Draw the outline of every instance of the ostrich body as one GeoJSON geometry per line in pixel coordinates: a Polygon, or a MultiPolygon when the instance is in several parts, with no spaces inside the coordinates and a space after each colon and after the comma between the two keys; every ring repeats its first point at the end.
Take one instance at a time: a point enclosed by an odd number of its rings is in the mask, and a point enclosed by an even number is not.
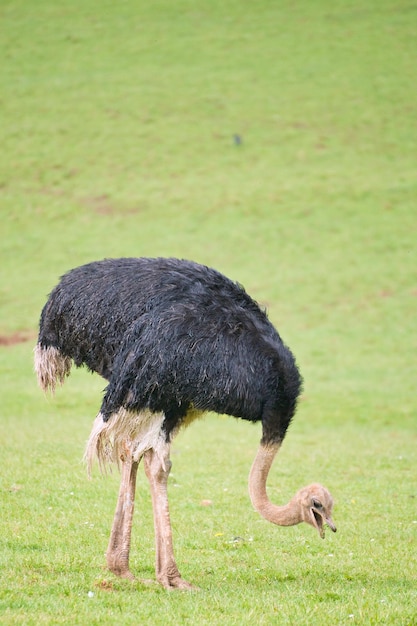
{"type": "Polygon", "coordinates": [[[167,492],[171,442],[181,428],[209,410],[262,424],[262,439],[249,476],[249,492],[254,508],[270,522],[286,526],[306,522],[316,528],[323,538],[325,524],[336,531],[331,516],[333,501],[328,491],[318,483],[302,488],[286,506],[276,506],[269,501],[266,490],[268,473],[295,411],[301,380],[293,355],[283,342],[267,316],[242,288],[213,269],[188,261],[173,259],[128,258],[103,260],[85,265],[67,272],[52,292],[41,314],[39,337],[35,352],[35,366],[40,387],[53,392],[57,384],[63,383],[73,363],[84,366],[108,380],[100,410],[93,425],[85,455],[89,470],[96,455],[102,468],[108,461],[121,465],[121,482],[116,510],[106,556],[108,569],[121,576],[130,578],[129,556],[137,470],[141,458],[150,485],[154,517],[156,553],[156,578],[166,588],[190,588],[189,583],[182,579],[174,558],[167,492]]]}

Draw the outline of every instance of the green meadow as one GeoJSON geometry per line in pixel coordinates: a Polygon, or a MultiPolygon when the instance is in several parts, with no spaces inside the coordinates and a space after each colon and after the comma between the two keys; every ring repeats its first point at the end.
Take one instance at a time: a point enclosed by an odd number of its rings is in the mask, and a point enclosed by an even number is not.
{"type": "Polygon", "coordinates": [[[190,1],[1,0],[0,7],[0,267],[0,623],[7,625],[71,624],[85,626],[206,624],[211,625],[417,625],[417,331],[417,120],[416,59],[417,5],[405,0],[286,2],[190,1]],[[247,492],[247,477],[260,437],[260,426],[211,414],[180,434],[173,445],[170,499],[176,557],[182,576],[200,588],[194,592],[170,592],[142,581],[154,578],[154,551],[150,496],[142,470],[139,475],[131,555],[136,581],[119,580],[103,568],[120,475],[101,476],[97,469],[89,481],[81,458],[106,382],[80,368],[53,397],[45,397],[36,385],[32,356],[40,310],[62,273],[89,260],[121,256],[177,256],[213,266],[241,284],[263,306],[296,356],[305,381],[297,414],[269,477],[269,495],[276,504],[286,503],[299,487],[317,480],[334,494],[336,534],[328,533],[323,542],[311,527],[274,528],[253,511],[247,492]]]}

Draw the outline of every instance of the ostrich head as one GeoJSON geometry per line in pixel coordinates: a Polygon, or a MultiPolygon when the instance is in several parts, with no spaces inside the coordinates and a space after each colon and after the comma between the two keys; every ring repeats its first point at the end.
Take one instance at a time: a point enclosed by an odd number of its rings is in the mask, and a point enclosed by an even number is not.
{"type": "Polygon", "coordinates": [[[278,506],[272,503],[267,496],[266,481],[274,458],[280,446],[279,442],[278,444],[266,446],[261,445],[253,463],[249,478],[249,492],[253,506],[264,518],[273,523],[282,526],[289,526],[305,522],[314,527],[323,539],[325,534],[324,528],[327,524],[332,531],[336,533],[336,527],[332,519],[333,500],[328,490],[317,482],[299,490],[286,505],[278,506]]]}
{"type": "Polygon", "coordinates": [[[293,505],[299,507],[299,513],[301,520],[316,528],[321,538],[325,538],[325,523],[334,533],[337,530],[331,516],[332,515],[333,501],[332,497],[328,490],[320,484],[314,483],[299,490],[292,500],[293,505]]]}

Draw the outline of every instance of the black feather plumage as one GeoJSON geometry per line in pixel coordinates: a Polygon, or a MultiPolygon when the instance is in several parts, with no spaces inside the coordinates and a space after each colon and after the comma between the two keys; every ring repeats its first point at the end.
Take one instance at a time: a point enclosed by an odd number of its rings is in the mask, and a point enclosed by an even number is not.
{"type": "Polygon", "coordinates": [[[301,387],[301,378],[291,351],[285,345],[264,312],[242,287],[214,270],[190,261],[156,258],[125,258],[100,261],[81,266],[65,274],[50,296],[42,312],[38,344],[43,348],[54,347],[64,356],[72,359],[77,366],[85,365],[109,381],[100,410],[106,421],[122,407],[137,413],[146,408],[166,415],[163,427],[167,441],[191,408],[227,414],[255,422],[261,420],[263,427],[262,443],[278,442],[283,439],[294,412],[301,387]]]}

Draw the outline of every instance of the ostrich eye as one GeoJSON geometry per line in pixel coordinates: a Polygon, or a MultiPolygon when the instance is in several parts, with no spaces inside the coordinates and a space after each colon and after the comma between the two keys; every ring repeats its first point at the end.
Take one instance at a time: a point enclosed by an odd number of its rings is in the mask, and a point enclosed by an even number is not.
{"type": "Polygon", "coordinates": [[[312,502],[312,506],[317,509],[321,509],[322,508],[322,504],[317,500],[313,499],[312,502]]]}

